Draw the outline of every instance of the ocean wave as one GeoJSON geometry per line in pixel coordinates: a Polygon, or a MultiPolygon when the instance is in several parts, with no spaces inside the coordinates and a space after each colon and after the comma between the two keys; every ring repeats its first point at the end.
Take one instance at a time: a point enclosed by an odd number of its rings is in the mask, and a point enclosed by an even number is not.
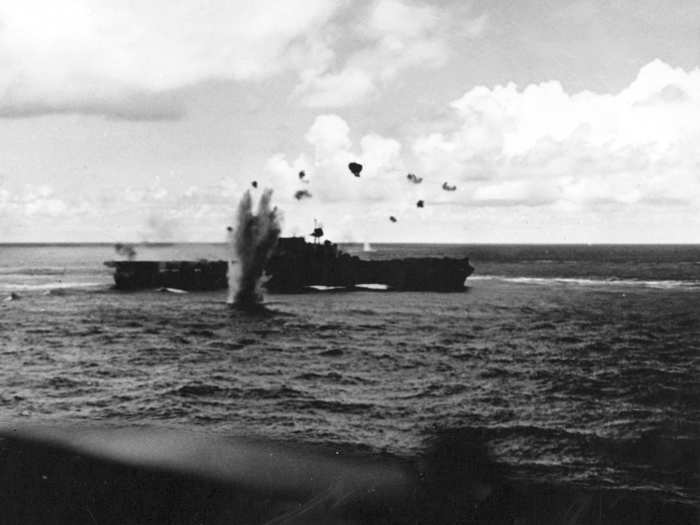
{"type": "Polygon", "coordinates": [[[28,275],[32,276],[43,275],[63,275],[68,271],[63,267],[29,267],[13,266],[11,267],[0,267],[0,275],[21,275],[25,276],[28,275]]]}
{"type": "Polygon", "coordinates": [[[498,275],[477,275],[469,277],[468,281],[491,280],[520,284],[547,285],[601,286],[640,287],[663,289],[690,288],[700,288],[700,281],[694,280],[653,280],[631,279],[605,278],[581,278],[559,277],[518,277],[498,275]]]}
{"type": "Polygon", "coordinates": [[[0,291],[10,292],[22,291],[29,292],[36,291],[40,292],[43,291],[73,289],[94,289],[103,288],[109,285],[109,283],[103,282],[64,282],[53,282],[32,284],[24,283],[0,283],[0,291]]]}
{"type": "Polygon", "coordinates": [[[301,374],[294,378],[307,381],[329,382],[327,383],[335,384],[358,385],[375,383],[375,381],[366,379],[356,375],[342,374],[332,371],[331,372],[325,373],[309,372],[301,374]]]}
{"type": "Polygon", "coordinates": [[[181,397],[218,397],[223,398],[258,399],[287,399],[301,397],[305,394],[287,386],[265,388],[261,387],[248,388],[230,387],[224,387],[207,383],[200,383],[189,383],[170,391],[169,394],[181,397]]]}
{"type": "Polygon", "coordinates": [[[39,266],[35,267],[19,266],[0,266],[0,275],[5,277],[18,276],[27,277],[63,275],[78,274],[96,275],[108,273],[108,270],[98,265],[70,265],[68,266],[39,266]]]}

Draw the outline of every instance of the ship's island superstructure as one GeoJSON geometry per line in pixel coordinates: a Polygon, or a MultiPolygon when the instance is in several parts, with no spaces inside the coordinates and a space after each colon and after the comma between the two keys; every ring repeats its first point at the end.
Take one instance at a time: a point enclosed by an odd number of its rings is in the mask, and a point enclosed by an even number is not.
{"type": "MultiPolygon", "coordinates": [[[[394,291],[436,291],[440,292],[461,291],[465,289],[465,280],[474,271],[467,258],[438,258],[434,257],[379,260],[366,260],[344,252],[335,244],[328,241],[321,243],[307,243],[303,237],[279,238],[276,248],[266,265],[264,285],[267,291],[274,293],[297,293],[310,290],[312,286],[335,287],[351,290],[362,284],[381,284],[394,291]]],[[[192,291],[225,289],[228,285],[227,273],[229,265],[227,261],[126,261],[106,261],[106,265],[114,268],[115,288],[123,290],[129,290],[165,287],[192,291]]]]}

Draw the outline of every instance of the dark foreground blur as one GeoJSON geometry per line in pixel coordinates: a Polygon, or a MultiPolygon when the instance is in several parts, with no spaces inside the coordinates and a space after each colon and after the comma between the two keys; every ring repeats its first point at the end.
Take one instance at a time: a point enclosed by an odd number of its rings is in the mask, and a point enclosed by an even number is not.
{"type": "Polygon", "coordinates": [[[408,459],[385,455],[360,454],[347,449],[214,436],[153,428],[124,429],[6,426],[0,433],[0,524],[103,524],[248,524],[355,523],[407,524],[422,523],[566,524],[699,524],[698,509],[688,504],[667,502],[639,492],[579,490],[574,486],[513,482],[504,470],[492,462],[482,446],[464,430],[440,431],[418,457],[408,459]]]}

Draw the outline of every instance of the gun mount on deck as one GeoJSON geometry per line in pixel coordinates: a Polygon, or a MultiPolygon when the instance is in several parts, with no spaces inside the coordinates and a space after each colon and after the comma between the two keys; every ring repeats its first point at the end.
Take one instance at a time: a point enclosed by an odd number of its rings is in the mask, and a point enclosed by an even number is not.
{"type": "MultiPolygon", "coordinates": [[[[467,258],[412,258],[381,260],[365,260],[348,254],[338,249],[337,245],[327,241],[315,244],[307,243],[303,237],[280,238],[277,246],[265,269],[267,279],[264,285],[267,291],[274,293],[295,293],[302,292],[315,285],[352,289],[361,284],[383,284],[393,291],[430,291],[447,292],[464,290],[464,281],[474,271],[467,258]]],[[[115,269],[114,277],[116,289],[128,290],[167,287],[188,290],[215,290],[227,288],[228,263],[224,261],[107,261],[106,265],[115,269]]]]}

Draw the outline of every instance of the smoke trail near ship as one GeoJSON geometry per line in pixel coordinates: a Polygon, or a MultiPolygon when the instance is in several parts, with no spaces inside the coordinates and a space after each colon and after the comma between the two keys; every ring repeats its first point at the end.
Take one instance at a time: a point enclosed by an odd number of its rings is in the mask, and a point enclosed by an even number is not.
{"type": "Polygon", "coordinates": [[[135,259],[136,255],[136,250],[133,245],[124,243],[117,243],[114,247],[116,253],[125,257],[130,261],[135,259]]]}
{"type": "Polygon", "coordinates": [[[276,207],[271,207],[272,189],[266,189],[261,196],[256,214],[253,210],[253,202],[249,191],[245,192],[239,204],[237,215],[237,222],[235,230],[229,229],[229,239],[231,254],[235,259],[236,263],[229,262],[229,294],[228,303],[241,308],[253,308],[262,302],[261,280],[265,266],[278,240],[281,230],[279,214],[276,207]]]}

